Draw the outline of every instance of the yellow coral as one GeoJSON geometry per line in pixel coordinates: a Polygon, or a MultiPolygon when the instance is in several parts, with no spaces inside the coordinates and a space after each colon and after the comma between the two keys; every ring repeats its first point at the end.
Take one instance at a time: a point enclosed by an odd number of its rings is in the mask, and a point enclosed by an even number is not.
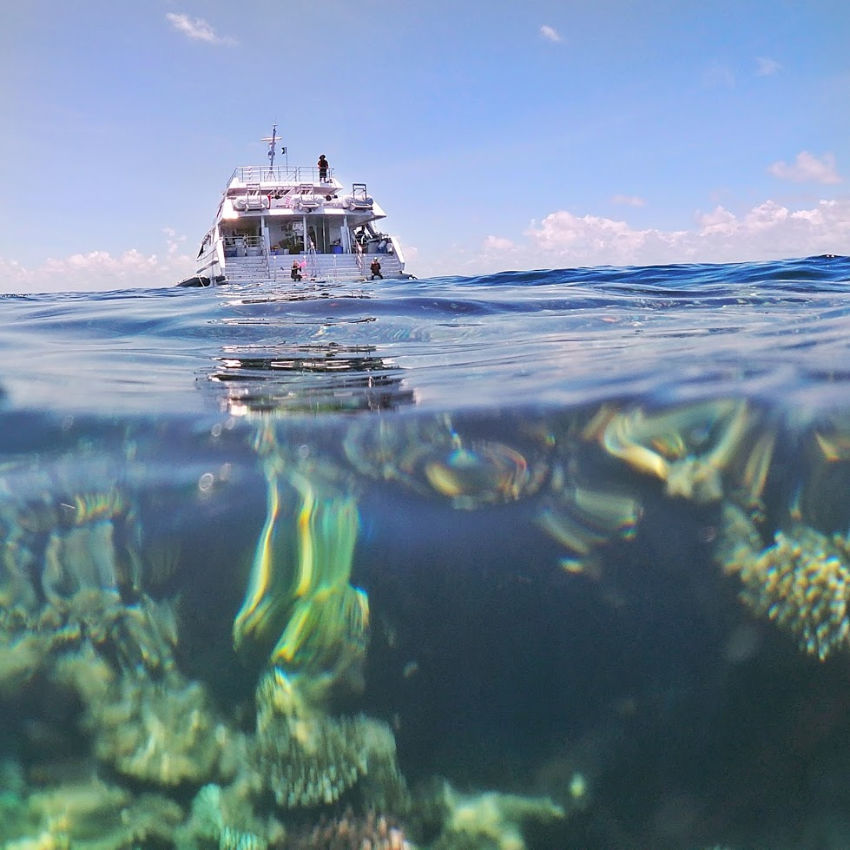
{"type": "Polygon", "coordinates": [[[835,534],[831,538],[808,526],[796,523],[790,530],[776,532],[774,544],[759,551],[748,545],[726,548],[725,571],[738,575],[743,585],[740,595],[743,601],[758,614],[764,615],[795,636],[801,649],[823,660],[836,649],[846,644],[850,630],[848,599],[850,595],[850,568],[848,561],[850,547],[845,539],[835,534]]]}

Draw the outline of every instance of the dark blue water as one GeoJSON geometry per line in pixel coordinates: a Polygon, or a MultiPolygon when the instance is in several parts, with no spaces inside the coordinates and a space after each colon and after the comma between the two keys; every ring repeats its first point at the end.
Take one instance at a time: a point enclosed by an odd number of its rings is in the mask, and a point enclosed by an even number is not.
{"type": "Polygon", "coordinates": [[[0,303],[0,840],[4,847],[701,848],[844,848],[850,844],[850,666],[850,298],[850,258],[829,256],[783,262],[541,271],[347,286],[314,284],[7,296],[0,303]]]}

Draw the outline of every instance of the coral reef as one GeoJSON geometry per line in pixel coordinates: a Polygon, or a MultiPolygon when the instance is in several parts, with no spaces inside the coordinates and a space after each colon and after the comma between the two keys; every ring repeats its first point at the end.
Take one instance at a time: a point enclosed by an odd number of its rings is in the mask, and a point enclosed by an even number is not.
{"type": "MultiPolygon", "coordinates": [[[[595,425],[595,434],[606,451],[638,471],[664,481],[666,495],[684,498],[696,503],[720,502],[721,522],[714,556],[727,574],[737,576],[742,586],[739,597],[757,615],[766,617],[794,636],[801,650],[824,660],[838,648],[847,648],[850,629],[848,602],[850,595],[850,542],[840,534],[828,535],[803,521],[800,500],[812,502],[811,485],[798,491],[774,533],[772,544],[765,546],[757,524],[763,513],[762,497],[776,444],[776,428],[763,426],[763,417],[748,403],[731,399],[716,399],[649,414],[641,407],[610,412],[595,425]]],[[[566,545],[579,559],[566,561],[567,568],[579,569],[595,547],[609,536],[588,525],[591,515],[572,506],[566,515],[550,511],[538,519],[547,532],[566,545]]],[[[816,431],[816,476],[830,480],[823,468],[843,457],[840,440],[828,440],[816,431]]]]}
{"type": "Polygon", "coordinates": [[[850,612],[847,607],[850,596],[850,541],[838,534],[828,536],[798,521],[786,530],[776,531],[772,545],[761,549],[757,544],[758,538],[754,529],[747,531],[747,519],[739,509],[729,504],[724,510],[725,542],[719,548],[723,568],[727,573],[737,575],[743,585],[739,597],[758,615],[767,617],[796,638],[800,649],[823,660],[838,648],[847,648],[850,631],[850,612]]]}
{"type": "Polygon", "coordinates": [[[171,840],[175,829],[183,819],[183,811],[178,804],[161,795],[149,793],[136,794],[92,776],[48,786],[6,803],[8,811],[0,824],[0,839],[7,850],[34,850],[40,848],[70,848],[82,850],[123,850],[137,846],[164,846],[171,840]]]}
{"type": "MultiPolygon", "coordinates": [[[[177,642],[176,614],[172,602],[153,600],[139,590],[131,604],[124,601],[114,584],[120,552],[115,549],[110,520],[89,506],[91,527],[77,524],[47,530],[40,579],[43,601],[37,606],[38,593],[21,592],[5,615],[0,636],[0,691],[12,692],[38,673],[76,693],[84,707],[83,725],[91,734],[96,755],[126,775],[168,786],[188,780],[199,781],[218,776],[217,764],[226,741],[226,729],[214,715],[203,685],[188,681],[177,669],[174,653],[177,642]]],[[[6,564],[23,550],[17,545],[13,552],[6,548],[6,564]]],[[[11,585],[20,587],[18,571],[11,585]]]]}
{"type": "MultiPolygon", "coordinates": [[[[181,627],[175,598],[157,598],[145,583],[150,556],[169,574],[180,575],[166,554],[145,555],[130,498],[115,488],[0,502],[0,700],[15,700],[32,685],[70,700],[57,724],[82,735],[75,750],[91,775],[64,781],[9,772],[8,793],[0,796],[0,843],[15,850],[64,846],[92,850],[171,845],[184,850],[264,850],[281,847],[353,850],[412,850],[409,825],[426,824],[432,850],[524,850],[544,830],[595,804],[585,774],[572,766],[562,781],[533,785],[542,795],[559,786],[557,801],[491,790],[465,794],[442,782],[437,792],[410,795],[398,766],[395,737],[388,722],[361,714],[335,714],[362,687],[370,630],[370,599],[351,579],[360,525],[355,488],[345,472],[278,441],[272,424],[256,436],[266,482],[266,508],[240,606],[238,587],[215,624],[227,642],[228,616],[239,605],[232,624],[233,647],[248,669],[232,697],[181,670],[181,627]]],[[[822,659],[849,641],[850,543],[796,522],[777,532],[768,547],[754,520],[774,448],[774,433],[757,434],[758,415],[744,402],[722,400],[661,411],[605,409],[554,458],[556,439],[530,438],[522,451],[485,436],[471,440],[458,435],[448,417],[350,429],[343,448],[353,466],[373,480],[392,481],[465,510],[538,498],[524,514],[568,551],[560,565],[569,572],[587,571],[611,542],[631,540],[651,498],[684,498],[723,518],[715,557],[739,583],[743,603],[794,636],[804,650],[822,659]],[[662,483],[635,481],[634,469],[662,483]],[[595,474],[614,467],[613,483],[595,474]],[[588,476],[575,474],[588,456],[588,476]]]]}
{"type": "Polygon", "coordinates": [[[547,823],[563,819],[566,813],[563,808],[547,797],[530,797],[489,791],[472,794],[461,794],[446,781],[442,786],[441,805],[444,810],[442,832],[431,846],[432,850],[510,850],[526,850],[527,845],[522,826],[529,823],[547,823]]]}
{"type": "MultiPolygon", "coordinates": [[[[86,737],[93,758],[119,775],[155,788],[202,786],[189,817],[180,830],[182,843],[248,849],[275,845],[284,831],[277,819],[257,816],[272,797],[280,808],[329,805],[356,786],[363,805],[407,804],[406,790],[396,763],[395,742],[388,725],[364,716],[333,717],[326,706],[334,689],[357,689],[362,683],[361,668],[368,640],[369,614],[367,594],[348,583],[359,521],[354,499],[329,476],[303,464],[298,472],[271,443],[265,452],[269,511],[260,538],[245,602],[233,628],[236,645],[267,654],[256,696],[256,730],[241,731],[237,717],[226,717],[213,701],[208,686],[185,676],[177,662],[178,624],[174,600],[154,600],[144,589],[139,535],[127,499],[114,490],[57,498],[46,494],[23,504],[5,500],[0,505],[0,684],[0,696],[13,696],[34,680],[76,697],[69,710],[86,737]]],[[[32,811],[16,806],[18,825],[4,838],[30,846],[80,846],[89,817],[107,823],[110,810],[119,804],[127,811],[143,799],[119,787],[93,784],[83,792],[58,785],[76,807],[71,820],[47,810],[52,791],[28,789],[32,811]]],[[[163,836],[186,817],[176,802],[162,823],[163,836]]]]}

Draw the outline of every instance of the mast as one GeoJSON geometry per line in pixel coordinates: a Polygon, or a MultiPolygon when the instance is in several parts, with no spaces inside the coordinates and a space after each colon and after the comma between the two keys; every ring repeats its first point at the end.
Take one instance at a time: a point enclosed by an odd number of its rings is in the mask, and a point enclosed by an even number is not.
{"type": "MultiPolygon", "coordinates": [[[[272,135],[269,137],[265,137],[261,140],[269,143],[269,147],[267,155],[269,159],[269,176],[274,178],[274,163],[276,151],[276,145],[279,139],[276,132],[277,128],[277,124],[274,122],[272,135]]],[[[287,150],[286,146],[281,146],[281,154],[287,155],[287,150]]],[[[287,157],[287,170],[288,168],[288,155],[287,157]]]]}

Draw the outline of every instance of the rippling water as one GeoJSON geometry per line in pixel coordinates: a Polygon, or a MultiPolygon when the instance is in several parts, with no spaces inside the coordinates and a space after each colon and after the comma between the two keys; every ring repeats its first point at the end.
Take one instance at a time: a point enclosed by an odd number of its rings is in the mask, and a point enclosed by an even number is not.
{"type": "Polygon", "coordinates": [[[321,847],[544,848],[843,848],[849,845],[850,565],[850,389],[848,355],[850,258],[829,256],[784,262],[543,271],[346,286],[305,283],[292,290],[257,286],[3,297],[0,301],[0,715],[0,842],[9,847],[321,847]]]}

